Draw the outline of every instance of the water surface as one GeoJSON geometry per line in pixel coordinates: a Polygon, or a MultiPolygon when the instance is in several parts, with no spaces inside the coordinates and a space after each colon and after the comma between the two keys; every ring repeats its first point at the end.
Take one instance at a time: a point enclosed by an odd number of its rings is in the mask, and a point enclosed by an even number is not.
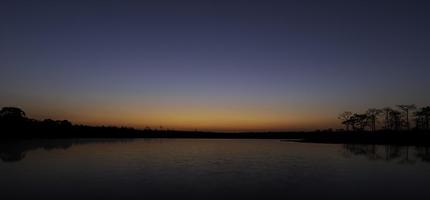
{"type": "Polygon", "coordinates": [[[6,198],[87,199],[100,198],[117,199],[121,198],[134,199],[243,199],[327,198],[336,199],[384,199],[388,198],[395,199],[418,198],[430,199],[430,148],[409,146],[321,144],[290,142],[281,140],[225,139],[121,139],[87,140],[47,140],[12,142],[0,144],[0,176],[1,196],[6,198]]]}

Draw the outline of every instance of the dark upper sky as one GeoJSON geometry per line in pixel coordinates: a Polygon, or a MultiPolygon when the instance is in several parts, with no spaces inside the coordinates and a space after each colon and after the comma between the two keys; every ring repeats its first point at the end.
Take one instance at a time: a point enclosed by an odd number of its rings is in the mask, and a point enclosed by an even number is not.
{"type": "Polygon", "coordinates": [[[360,112],[369,107],[391,106],[404,103],[429,104],[430,40],[430,1],[201,1],[2,1],[0,3],[0,106],[13,105],[22,107],[33,117],[67,118],[80,123],[142,126],[160,126],[187,129],[192,128],[216,130],[272,130],[321,128],[335,126],[337,113],[346,110],[360,112]]]}

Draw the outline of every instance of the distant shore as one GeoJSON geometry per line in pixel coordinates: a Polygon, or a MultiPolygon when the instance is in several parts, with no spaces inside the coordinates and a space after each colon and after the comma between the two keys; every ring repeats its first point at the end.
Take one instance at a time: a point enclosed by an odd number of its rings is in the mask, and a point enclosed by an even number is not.
{"type": "MultiPolygon", "coordinates": [[[[281,139],[305,142],[330,143],[351,143],[374,144],[430,144],[430,131],[427,127],[427,117],[423,126],[416,126],[415,130],[407,126],[402,128],[401,126],[394,129],[378,130],[374,128],[367,130],[360,128],[354,123],[350,126],[354,127],[351,131],[341,130],[334,131],[331,129],[321,131],[305,132],[242,132],[238,133],[218,132],[194,131],[183,131],[156,129],[137,129],[126,127],[98,126],[78,125],[65,120],[55,120],[49,119],[41,120],[37,120],[26,117],[26,113],[19,108],[13,107],[5,107],[0,110],[0,141],[10,140],[35,139],[62,139],[66,138],[70,139],[77,138],[184,138],[227,139],[281,139]]],[[[352,119],[359,118],[365,115],[351,115],[352,119]]],[[[349,114],[343,116],[351,116],[349,114]]]]}
{"type": "Polygon", "coordinates": [[[237,133],[215,132],[183,131],[142,130],[121,128],[97,127],[91,127],[78,126],[67,129],[37,129],[33,130],[29,129],[16,131],[10,130],[1,134],[2,140],[43,139],[65,139],[88,138],[170,138],[174,139],[185,138],[208,139],[276,139],[301,142],[318,143],[342,143],[346,144],[350,143],[359,144],[383,144],[416,145],[430,145],[430,132],[424,131],[388,131],[366,132],[276,132],[245,132],[237,133]]]}

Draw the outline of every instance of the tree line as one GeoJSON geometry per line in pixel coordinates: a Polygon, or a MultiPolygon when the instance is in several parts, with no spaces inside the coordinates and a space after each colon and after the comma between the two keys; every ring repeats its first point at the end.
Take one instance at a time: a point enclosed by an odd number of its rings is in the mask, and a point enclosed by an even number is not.
{"type": "Polygon", "coordinates": [[[141,135],[142,131],[131,128],[125,127],[101,126],[75,125],[67,120],[57,120],[49,119],[39,120],[28,118],[22,109],[15,107],[3,107],[0,111],[0,138],[61,138],[98,137],[136,137],[141,135]]]}
{"type": "Polygon", "coordinates": [[[386,107],[380,109],[372,108],[368,109],[363,113],[353,113],[349,111],[345,111],[338,116],[338,118],[345,127],[346,131],[377,131],[379,127],[381,131],[382,130],[400,131],[405,130],[430,130],[430,106],[427,106],[419,108],[414,104],[409,104],[407,105],[397,105],[396,108],[386,107]]]}
{"type": "Polygon", "coordinates": [[[271,138],[275,139],[282,138],[288,139],[293,138],[297,139],[303,137],[302,133],[298,132],[279,133],[277,132],[251,132],[231,133],[225,132],[189,131],[162,129],[152,129],[148,127],[144,129],[138,129],[127,127],[103,126],[94,126],[73,124],[66,120],[54,120],[50,119],[40,120],[32,119],[27,117],[25,112],[19,108],[15,107],[3,107],[0,111],[0,145],[3,138],[9,139],[34,138],[255,138],[271,138]]]}
{"type": "MultiPolygon", "coordinates": [[[[39,120],[28,118],[22,109],[14,107],[5,107],[0,110],[0,138],[254,138],[299,139],[308,139],[330,141],[345,141],[345,139],[359,139],[360,142],[367,141],[376,141],[374,136],[366,138],[355,138],[350,134],[342,134],[343,131],[339,131],[330,138],[325,134],[321,135],[319,131],[313,132],[244,132],[237,133],[219,132],[192,131],[164,130],[150,129],[137,129],[126,127],[77,125],[65,120],[53,120],[51,119],[39,120]]],[[[396,110],[388,107],[380,109],[369,109],[364,113],[360,113],[344,112],[338,116],[341,120],[347,131],[375,131],[378,129],[392,131],[404,131],[408,130],[421,131],[429,131],[430,111],[430,106],[418,108],[414,105],[398,105],[396,110]]],[[[404,139],[403,137],[398,139],[394,138],[392,134],[377,134],[379,138],[375,138],[381,141],[388,141],[388,139],[397,142],[404,139]]],[[[422,142],[420,137],[415,137],[413,143],[422,142]]]]}

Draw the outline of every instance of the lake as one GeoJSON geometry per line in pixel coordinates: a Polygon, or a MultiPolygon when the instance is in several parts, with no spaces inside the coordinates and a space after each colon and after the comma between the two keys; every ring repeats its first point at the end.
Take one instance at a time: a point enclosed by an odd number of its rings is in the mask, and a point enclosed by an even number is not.
{"type": "Polygon", "coordinates": [[[42,140],[1,142],[0,147],[0,191],[2,199],[157,199],[282,199],[290,198],[297,199],[317,198],[334,199],[430,199],[430,147],[381,145],[329,144],[304,143],[269,139],[83,139],[74,140],[42,140]]]}

